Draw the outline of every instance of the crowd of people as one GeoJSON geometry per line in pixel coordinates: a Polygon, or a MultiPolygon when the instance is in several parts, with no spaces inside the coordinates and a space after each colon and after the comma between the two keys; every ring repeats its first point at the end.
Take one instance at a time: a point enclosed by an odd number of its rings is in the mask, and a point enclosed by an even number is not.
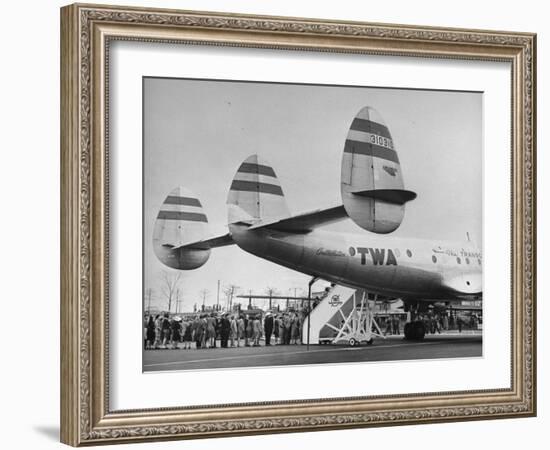
{"type": "MultiPolygon", "coordinates": [[[[456,330],[461,333],[464,328],[475,330],[481,322],[480,317],[476,314],[470,314],[466,317],[456,314],[427,312],[427,313],[418,315],[418,320],[423,322],[427,334],[440,334],[445,331],[456,330]]],[[[383,327],[385,335],[400,334],[400,321],[398,317],[390,317],[386,319],[383,327]]]]}
{"type": "Polygon", "coordinates": [[[144,324],[144,346],[146,350],[161,349],[204,349],[220,347],[222,348],[260,346],[262,341],[265,346],[298,344],[302,344],[302,326],[305,315],[304,311],[290,311],[276,314],[269,312],[265,314],[228,313],[220,314],[215,312],[198,314],[185,317],[175,316],[171,317],[168,313],[146,316],[144,324]]]}
{"type": "MultiPolygon", "coordinates": [[[[477,314],[471,314],[465,318],[457,314],[439,313],[429,313],[418,315],[418,319],[423,322],[427,334],[440,334],[445,331],[456,330],[460,333],[465,328],[476,330],[481,320],[477,314]]],[[[391,315],[381,319],[379,323],[382,331],[384,335],[400,335],[402,330],[403,320],[401,320],[399,315],[391,315]]]]}
{"type": "Polygon", "coordinates": [[[384,331],[384,335],[399,335],[400,333],[400,326],[401,322],[398,316],[389,316],[388,318],[384,319],[384,323],[381,324],[384,331]]]}
{"type": "MultiPolygon", "coordinates": [[[[232,313],[200,313],[184,316],[171,316],[167,313],[146,316],[144,323],[144,346],[146,350],[161,349],[197,349],[241,347],[300,344],[303,342],[302,335],[303,324],[307,314],[307,308],[292,311],[261,314],[243,311],[232,313]]],[[[430,313],[418,316],[425,324],[426,333],[436,334],[453,328],[461,332],[464,327],[475,329],[481,320],[473,313],[467,321],[458,315],[450,314],[430,313]]],[[[384,335],[400,335],[402,323],[398,315],[390,315],[379,322],[384,335]]]]}

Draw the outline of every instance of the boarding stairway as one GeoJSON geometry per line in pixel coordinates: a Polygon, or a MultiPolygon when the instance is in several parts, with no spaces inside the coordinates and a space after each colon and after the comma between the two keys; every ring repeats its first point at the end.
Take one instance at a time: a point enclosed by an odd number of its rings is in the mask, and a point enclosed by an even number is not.
{"type": "Polygon", "coordinates": [[[350,288],[334,284],[315,308],[310,312],[309,325],[307,316],[303,324],[303,330],[304,342],[306,342],[309,328],[309,344],[346,343],[352,346],[365,342],[371,344],[374,336],[379,336],[383,335],[375,319],[370,305],[372,302],[365,291],[350,288]]]}

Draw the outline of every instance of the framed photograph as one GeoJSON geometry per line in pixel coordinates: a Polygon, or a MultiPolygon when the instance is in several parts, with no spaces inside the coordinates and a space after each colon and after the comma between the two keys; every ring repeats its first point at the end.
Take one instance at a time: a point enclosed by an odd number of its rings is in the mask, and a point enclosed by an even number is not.
{"type": "Polygon", "coordinates": [[[536,35],[528,33],[458,29],[73,4],[61,9],[61,222],[62,226],[61,269],[61,441],[74,446],[114,443],[532,416],[536,414],[535,279],[536,242],[535,129],[536,35]]]}

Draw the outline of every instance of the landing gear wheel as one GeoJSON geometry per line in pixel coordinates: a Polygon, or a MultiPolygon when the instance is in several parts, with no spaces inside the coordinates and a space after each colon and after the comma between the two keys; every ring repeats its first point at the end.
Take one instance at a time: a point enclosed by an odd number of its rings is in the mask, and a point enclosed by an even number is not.
{"type": "Polygon", "coordinates": [[[405,340],[412,340],[412,331],[411,333],[412,324],[413,323],[409,322],[404,325],[404,336],[405,340]]]}
{"type": "Polygon", "coordinates": [[[374,340],[375,339],[371,338],[370,339],[366,341],[367,345],[369,345],[369,346],[373,344],[374,340]]]}
{"type": "Polygon", "coordinates": [[[354,338],[350,338],[348,342],[351,347],[353,347],[357,345],[358,345],[358,343],[356,339],[354,338]]]}
{"type": "Polygon", "coordinates": [[[424,323],[420,321],[417,321],[413,323],[413,335],[415,340],[420,340],[424,339],[425,333],[425,328],[424,323]]]}
{"type": "Polygon", "coordinates": [[[405,324],[404,329],[404,336],[406,340],[420,340],[424,339],[426,331],[423,321],[416,321],[414,322],[410,322],[405,324]]]}

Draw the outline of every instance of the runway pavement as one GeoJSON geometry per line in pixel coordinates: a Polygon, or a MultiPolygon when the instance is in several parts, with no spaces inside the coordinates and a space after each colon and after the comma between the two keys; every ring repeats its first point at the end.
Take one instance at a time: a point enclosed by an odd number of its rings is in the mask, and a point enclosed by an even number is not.
{"type": "Polygon", "coordinates": [[[252,347],[177,350],[145,350],[143,358],[143,372],[154,371],[192,370],[226,368],[294,365],[331,363],[385,361],[393,361],[419,359],[459,358],[482,357],[482,334],[469,334],[428,335],[422,342],[405,341],[402,336],[389,336],[385,339],[377,338],[372,346],[351,347],[336,345],[311,345],[309,351],[305,345],[268,346],[252,347]]]}

